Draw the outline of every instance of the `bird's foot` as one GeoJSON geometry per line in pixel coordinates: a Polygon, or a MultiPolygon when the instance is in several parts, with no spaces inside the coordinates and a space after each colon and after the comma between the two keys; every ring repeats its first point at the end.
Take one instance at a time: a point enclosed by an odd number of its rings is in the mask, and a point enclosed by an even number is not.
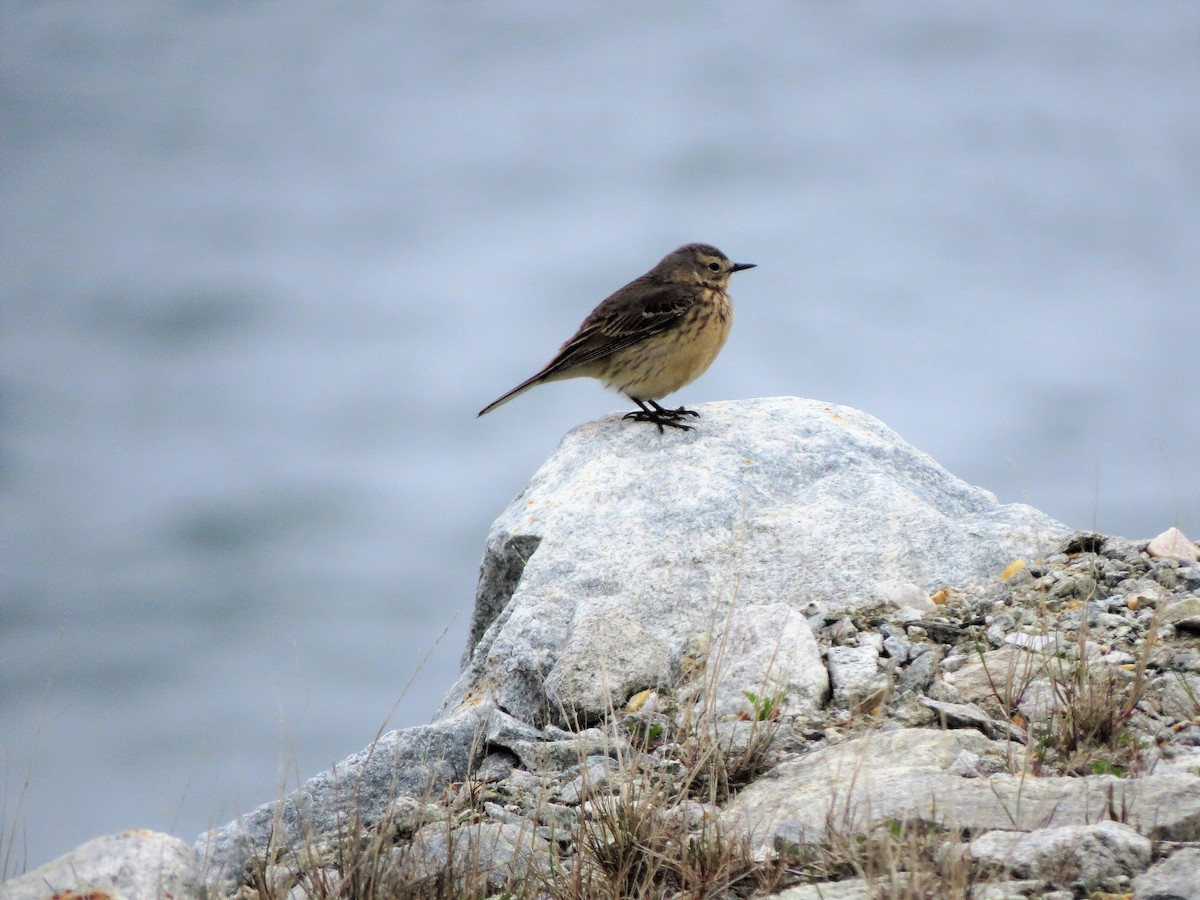
{"type": "Polygon", "coordinates": [[[656,425],[661,434],[665,426],[683,430],[691,430],[694,426],[683,424],[680,420],[687,416],[699,417],[699,412],[681,407],[672,410],[663,407],[654,401],[648,401],[649,408],[641,401],[635,401],[642,408],[626,414],[623,418],[634,421],[650,422],[656,425]]]}
{"type": "Polygon", "coordinates": [[[679,419],[686,415],[688,415],[699,418],[700,414],[696,411],[681,406],[673,410],[667,409],[662,407],[654,401],[649,401],[652,408],[660,414],[669,416],[675,419],[679,419]]]}

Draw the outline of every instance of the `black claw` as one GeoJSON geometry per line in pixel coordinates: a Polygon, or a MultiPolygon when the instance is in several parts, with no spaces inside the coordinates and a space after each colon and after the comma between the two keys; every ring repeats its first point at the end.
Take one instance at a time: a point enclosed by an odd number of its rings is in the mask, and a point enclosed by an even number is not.
{"type": "Polygon", "coordinates": [[[641,422],[650,422],[656,425],[661,433],[663,433],[664,425],[670,427],[685,431],[692,430],[693,426],[684,424],[678,421],[677,417],[671,416],[668,410],[665,415],[653,410],[644,411],[638,410],[624,414],[623,419],[641,422]]]}
{"type": "Polygon", "coordinates": [[[682,424],[679,420],[688,415],[699,417],[698,412],[681,407],[673,410],[665,408],[652,400],[645,402],[635,399],[633,400],[641,409],[626,414],[623,418],[635,421],[650,422],[656,424],[661,434],[666,426],[686,431],[691,430],[693,426],[682,424]]]}
{"type": "Polygon", "coordinates": [[[650,401],[651,406],[660,414],[669,416],[676,419],[681,418],[685,415],[689,415],[697,418],[701,415],[697,411],[691,410],[681,406],[673,410],[663,408],[654,401],[650,401]]]}

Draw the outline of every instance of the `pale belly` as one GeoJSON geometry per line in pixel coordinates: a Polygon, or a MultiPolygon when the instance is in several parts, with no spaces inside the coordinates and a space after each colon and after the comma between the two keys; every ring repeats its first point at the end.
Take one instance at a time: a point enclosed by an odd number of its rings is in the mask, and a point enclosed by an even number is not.
{"type": "Polygon", "coordinates": [[[722,316],[712,311],[705,317],[683,322],[672,332],[658,336],[643,344],[632,347],[608,360],[603,371],[597,374],[606,386],[639,400],[659,400],[693,381],[708,369],[723,347],[728,336],[731,316],[727,307],[722,316]]]}

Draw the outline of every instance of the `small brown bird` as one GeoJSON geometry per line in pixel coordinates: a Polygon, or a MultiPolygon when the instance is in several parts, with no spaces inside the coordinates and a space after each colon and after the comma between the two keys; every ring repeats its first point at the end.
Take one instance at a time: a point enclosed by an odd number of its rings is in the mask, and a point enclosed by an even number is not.
{"type": "Polygon", "coordinates": [[[664,257],[656,266],[603,300],[543,369],[478,412],[480,417],[530,388],[543,383],[578,377],[593,377],[630,398],[640,408],[624,418],[654,423],[662,431],[664,425],[685,430],[692,426],[680,422],[686,416],[699,417],[695,410],[663,408],[657,401],[696,379],[705,372],[723,347],[731,325],[732,305],[727,290],[731,273],[751,268],[756,264],[732,263],[723,253],[711,245],[692,243],[681,247],[664,257]]]}

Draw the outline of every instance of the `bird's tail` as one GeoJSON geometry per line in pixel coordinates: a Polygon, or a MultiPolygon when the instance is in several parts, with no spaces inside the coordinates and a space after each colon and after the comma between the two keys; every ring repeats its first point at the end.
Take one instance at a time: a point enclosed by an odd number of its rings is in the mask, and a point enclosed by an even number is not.
{"type": "Polygon", "coordinates": [[[536,374],[512,389],[485,407],[477,413],[477,417],[485,414],[493,410],[531,388],[548,380],[545,371],[536,374]]]}

